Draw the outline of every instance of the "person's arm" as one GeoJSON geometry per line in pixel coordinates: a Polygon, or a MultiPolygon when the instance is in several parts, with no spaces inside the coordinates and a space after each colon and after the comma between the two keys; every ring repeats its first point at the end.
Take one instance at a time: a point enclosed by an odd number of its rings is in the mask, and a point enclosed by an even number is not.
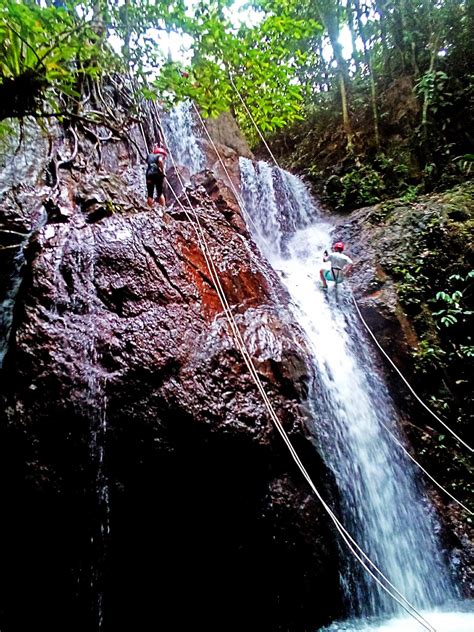
{"type": "Polygon", "coordinates": [[[344,266],[343,273],[346,275],[351,273],[353,269],[353,261],[348,257],[347,256],[348,261],[346,265],[344,266]]]}
{"type": "Polygon", "coordinates": [[[329,259],[329,255],[327,250],[325,250],[323,254],[323,262],[327,262],[329,259]]]}

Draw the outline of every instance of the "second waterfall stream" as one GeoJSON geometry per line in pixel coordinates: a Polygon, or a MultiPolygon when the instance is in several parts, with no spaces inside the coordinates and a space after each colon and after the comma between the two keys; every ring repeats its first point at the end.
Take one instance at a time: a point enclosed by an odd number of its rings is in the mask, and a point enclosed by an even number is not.
{"type": "MultiPolygon", "coordinates": [[[[323,251],[332,245],[331,226],[323,219],[301,180],[275,167],[241,158],[240,163],[245,215],[254,238],[263,254],[279,273],[292,298],[291,309],[305,332],[313,352],[315,382],[310,404],[313,413],[315,442],[338,485],[340,520],[359,545],[396,588],[429,622],[433,630],[459,632],[474,631],[474,614],[462,610],[437,533],[439,529],[434,513],[419,482],[421,474],[390,436],[385,426],[402,440],[395,409],[386,386],[375,366],[374,353],[364,336],[346,283],[336,291],[332,286],[326,294],[321,289],[319,278],[323,251]]],[[[341,553],[344,559],[341,581],[349,606],[351,620],[331,626],[330,630],[367,630],[407,632],[423,629],[423,625],[407,614],[360,566],[341,543],[341,553]]]]}

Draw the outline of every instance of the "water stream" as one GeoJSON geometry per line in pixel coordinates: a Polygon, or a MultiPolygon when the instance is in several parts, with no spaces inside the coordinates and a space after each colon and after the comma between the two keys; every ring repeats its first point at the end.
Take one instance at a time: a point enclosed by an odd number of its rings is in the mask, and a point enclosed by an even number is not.
{"type": "MultiPolygon", "coordinates": [[[[332,227],[325,222],[301,181],[295,177],[261,162],[257,164],[241,157],[240,162],[244,200],[251,230],[260,249],[280,275],[292,298],[291,309],[304,330],[313,352],[315,377],[311,402],[314,415],[314,431],[315,443],[335,478],[339,493],[339,518],[359,544],[396,587],[418,610],[429,611],[443,604],[445,613],[434,615],[431,622],[440,626],[435,629],[456,632],[474,628],[474,614],[447,614],[457,596],[438,537],[439,527],[432,509],[423,492],[419,472],[389,436],[383,424],[403,440],[397,421],[397,414],[352,304],[348,283],[337,289],[331,283],[328,292],[322,292],[319,279],[323,251],[330,248],[332,241],[332,227]]],[[[397,603],[377,585],[344,548],[341,581],[347,600],[351,621],[327,629],[334,630],[356,630],[403,631],[423,629],[415,620],[407,618],[397,603]]]]}
{"type": "Polygon", "coordinates": [[[193,116],[192,107],[190,102],[183,101],[171,110],[163,119],[164,134],[171,153],[176,163],[187,168],[191,176],[205,167],[205,157],[199,145],[198,136],[194,133],[196,123],[193,116]]]}
{"type": "Polygon", "coordinates": [[[96,249],[94,228],[73,217],[70,223],[51,225],[46,228],[48,237],[55,237],[57,244],[54,263],[53,282],[57,290],[57,298],[53,305],[50,317],[61,321],[66,330],[71,354],[76,360],[79,373],[78,377],[83,385],[77,405],[77,415],[87,417],[89,426],[88,449],[90,462],[88,466],[89,476],[87,483],[91,491],[91,518],[88,526],[90,547],[87,570],[80,579],[79,591],[90,598],[91,615],[96,630],[101,631],[104,625],[104,603],[105,577],[110,531],[109,481],[106,470],[107,418],[107,376],[101,367],[97,343],[99,336],[100,316],[97,312],[97,300],[95,284],[95,267],[96,249]],[[74,293],[67,291],[65,272],[73,276],[74,293]]]}

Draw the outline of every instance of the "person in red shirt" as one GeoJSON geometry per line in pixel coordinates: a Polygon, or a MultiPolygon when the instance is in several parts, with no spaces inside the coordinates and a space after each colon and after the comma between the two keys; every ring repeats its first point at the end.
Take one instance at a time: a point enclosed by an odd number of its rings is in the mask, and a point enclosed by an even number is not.
{"type": "Polygon", "coordinates": [[[148,154],[147,159],[146,181],[148,198],[147,199],[147,203],[150,207],[153,206],[153,195],[156,187],[156,199],[161,206],[165,206],[166,202],[163,190],[165,174],[165,162],[167,154],[167,150],[156,143],[153,148],[152,153],[148,154]]]}

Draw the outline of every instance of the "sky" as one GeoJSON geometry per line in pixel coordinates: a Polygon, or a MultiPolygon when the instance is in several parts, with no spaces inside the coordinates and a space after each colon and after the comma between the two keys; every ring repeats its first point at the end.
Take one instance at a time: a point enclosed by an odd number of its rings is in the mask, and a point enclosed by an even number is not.
{"type": "MultiPolygon", "coordinates": [[[[170,49],[173,61],[181,61],[185,63],[190,60],[191,55],[187,52],[192,44],[192,39],[187,36],[181,36],[175,33],[172,33],[162,39],[162,49],[167,54],[170,49]]],[[[259,23],[260,17],[256,12],[250,9],[242,9],[248,0],[237,0],[231,9],[226,10],[230,18],[237,27],[242,23],[252,26],[259,23]]],[[[352,50],[352,41],[349,27],[346,24],[341,31],[339,40],[343,48],[343,56],[347,59],[351,58],[352,50]]],[[[323,55],[328,63],[332,58],[332,49],[329,44],[323,50],[323,55]]]]}
{"type": "MultiPolygon", "coordinates": [[[[192,39],[190,36],[173,33],[166,34],[155,32],[155,35],[151,29],[148,33],[150,37],[155,37],[165,55],[170,56],[173,61],[181,62],[185,65],[189,63],[192,55],[191,51],[192,39]]],[[[261,18],[259,14],[251,9],[244,7],[248,0],[236,0],[230,9],[225,10],[232,21],[237,27],[243,22],[250,26],[258,23],[261,18]]],[[[343,48],[343,56],[347,59],[351,58],[352,50],[352,43],[350,31],[346,24],[341,31],[339,40],[343,48]]],[[[120,53],[123,42],[115,35],[111,35],[109,38],[110,43],[117,52],[120,53]]],[[[332,59],[332,50],[329,44],[323,48],[324,59],[328,62],[332,59]]]]}

